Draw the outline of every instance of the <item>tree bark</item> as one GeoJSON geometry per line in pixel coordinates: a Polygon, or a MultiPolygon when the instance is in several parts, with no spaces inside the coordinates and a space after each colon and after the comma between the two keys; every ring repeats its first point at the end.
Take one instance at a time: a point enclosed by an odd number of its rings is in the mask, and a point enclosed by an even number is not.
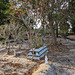
{"type": "Polygon", "coordinates": [[[31,28],[30,30],[30,34],[29,32],[30,40],[30,48],[32,48],[32,37],[31,28]]]}
{"type": "Polygon", "coordinates": [[[53,44],[57,45],[56,44],[56,39],[55,34],[53,28],[53,24],[52,15],[52,11],[50,11],[48,15],[49,22],[50,26],[51,35],[53,44]]]}
{"type": "Polygon", "coordinates": [[[35,48],[37,48],[37,33],[35,33],[36,42],[35,45],[36,43],[35,48]]]}
{"type": "Polygon", "coordinates": [[[50,28],[52,40],[53,44],[56,45],[56,39],[55,34],[53,28],[53,23],[51,21],[50,26],[50,28]]]}
{"type": "Polygon", "coordinates": [[[56,38],[58,38],[58,23],[56,21],[56,38]]]}

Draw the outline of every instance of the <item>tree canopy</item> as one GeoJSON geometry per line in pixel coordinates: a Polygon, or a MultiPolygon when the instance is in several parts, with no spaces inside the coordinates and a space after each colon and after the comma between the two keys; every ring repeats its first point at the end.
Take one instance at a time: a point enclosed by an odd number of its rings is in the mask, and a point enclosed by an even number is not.
{"type": "Polygon", "coordinates": [[[9,5],[9,0],[0,0],[0,25],[4,24],[5,23],[8,16],[7,9],[8,11],[9,5]]]}

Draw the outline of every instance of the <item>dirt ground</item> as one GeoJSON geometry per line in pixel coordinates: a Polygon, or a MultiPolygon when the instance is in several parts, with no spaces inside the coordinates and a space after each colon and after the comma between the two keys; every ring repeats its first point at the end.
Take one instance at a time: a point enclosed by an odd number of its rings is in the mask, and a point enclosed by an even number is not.
{"type": "Polygon", "coordinates": [[[0,75],[24,75],[27,71],[28,73],[29,69],[31,69],[35,64],[36,66],[36,62],[34,62],[30,60],[27,59],[27,55],[29,51],[29,49],[26,49],[22,46],[20,50],[18,45],[13,47],[14,48],[11,47],[9,55],[7,53],[8,50],[6,49],[5,45],[0,45],[0,75]],[[14,55],[14,49],[16,51],[16,55],[14,55]]]}
{"type": "Polygon", "coordinates": [[[36,71],[31,75],[75,75],[75,41],[70,40],[68,39],[58,38],[58,43],[60,40],[60,44],[56,45],[57,46],[51,45],[48,46],[48,51],[49,51],[47,55],[48,57],[48,64],[42,63],[44,64],[41,64],[37,71],[36,71]]]}
{"type": "MultiPolygon", "coordinates": [[[[48,64],[43,63],[38,66],[32,75],[75,75],[75,41],[67,39],[62,38],[58,38],[57,41],[58,41],[58,45],[54,46],[55,45],[48,45],[48,51],[49,51],[47,55],[48,59],[48,64]]],[[[24,49],[23,46],[20,50],[19,47],[20,46],[16,46],[12,49],[11,47],[11,51],[9,55],[5,54],[7,53],[7,51],[4,47],[6,46],[0,46],[0,75],[24,75],[25,71],[26,72],[32,67],[36,64],[38,63],[27,59],[27,55],[29,51],[29,49],[24,49]],[[14,50],[16,50],[16,56],[14,56],[14,50]]],[[[44,57],[43,60],[41,61],[44,61],[44,57]]]]}
{"type": "Polygon", "coordinates": [[[37,63],[35,62],[30,61],[32,60],[28,60],[25,58],[14,57],[10,55],[6,55],[4,56],[0,55],[0,75],[23,75],[37,63]]]}

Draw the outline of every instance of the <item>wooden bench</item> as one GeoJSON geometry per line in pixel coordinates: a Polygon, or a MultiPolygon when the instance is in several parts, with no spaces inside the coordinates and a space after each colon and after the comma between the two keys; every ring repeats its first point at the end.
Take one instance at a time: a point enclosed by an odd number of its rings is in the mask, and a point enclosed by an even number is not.
{"type": "Polygon", "coordinates": [[[30,50],[28,55],[28,59],[32,59],[39,60],[43,57],[48,53],[48,50],[46,46],[45,46],[43,47],[42,47],[38,49],[35,49],[31,50],[33,49],[30,50]]]}

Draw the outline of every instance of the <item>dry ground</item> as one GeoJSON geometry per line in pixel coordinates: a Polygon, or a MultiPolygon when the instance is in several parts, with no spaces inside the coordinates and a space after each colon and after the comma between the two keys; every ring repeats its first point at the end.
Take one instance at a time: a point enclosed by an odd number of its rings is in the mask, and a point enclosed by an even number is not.
{"type": "Polygon", "coordinates": [[[61,43],[55,46],[53,45],[49,45],[48,48],[48,52],[49,50],[47,57],[48,55],[48,64],[42,63],[44,64],[41,64],[37,71],[36,71],[31,75],[75,75],[75,41],[67,40],[69,39],[58,38],[58,42],[59,42],[61,43]]]}
{"type": "MultiPolygon", "coordinates": [[[[46,64],[44,63],[39,66],[38,67],[34,73],[31,75],[75,75],[75,41],[70,40],[61,38],[58,38],[58,42],[59,44],[55,46],[53,45],[49,45],[48,48],[48,52],[49,50],[47,57],[48,55],[48,64],[46,64]]],[[[16,49],[17,55],[15,56],[13,55],[14,53],[12,49],[10,55],[8,55],[6,54],[7,50],[3,47],[4,48],[0,48],[0,75],[9,75],[7,74],[12,75],[24,75],[25,71],[26,72],[37,63],[27,59],[27,54],[29,50],[27,49],[23,49],[19,50],[18,48],[16,49]]],[[[44,62],[44,59],[43,60],[44,62]]]]}

